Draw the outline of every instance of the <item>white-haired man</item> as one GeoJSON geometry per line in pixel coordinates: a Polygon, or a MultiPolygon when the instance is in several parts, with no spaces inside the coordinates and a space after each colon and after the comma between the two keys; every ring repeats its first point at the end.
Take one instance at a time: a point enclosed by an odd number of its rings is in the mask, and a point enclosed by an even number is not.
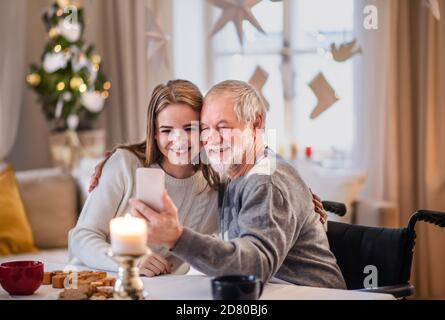
{"type": "Polygon", "coordinates": [[[202,137],[205,150],[212,167],[230,180],[225,190],[220,212],[220,226],[221,238],[200,234],[182,226],[179,222],[176,208],[166,193],[164,197],[164,212],[157,213],[138,200],[131,200],[133,213],[145,216],[148,220],[149,243],[167,246],[173,254],[187,262],[195,268],[211,276],[231,274],[253,274],[265,282],[273,277],[288,282],[301,285],[336,288],[345,288],[345,283],[334,256],[330,251],[326,234],[313,210],[312,195],[293,167],[266,147],[261,131],[265,126],[266,109],[260,96],[252,86],[240,81],[225,81],[213,87],[206,95],[201,117],[202,137]]]}

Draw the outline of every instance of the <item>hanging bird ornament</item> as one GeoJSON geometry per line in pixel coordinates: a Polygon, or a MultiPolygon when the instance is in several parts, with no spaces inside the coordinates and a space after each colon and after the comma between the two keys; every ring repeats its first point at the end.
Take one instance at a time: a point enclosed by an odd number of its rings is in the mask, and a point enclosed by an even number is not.
{"type": "Polygon", "coordinates": [[[219,32],[228,22],[233,22],[235,26],[241,46],[244,42],[243,20],[248,20],[257,30],[264,34],[265,33],[258,21],[255,17],[252,12],[252,8],[263,0],[209,0],[213,5],[223,10],[222,14],[219,19],[216,23],[212,31],[210,36],[212,36],[219,32]]]}
{"type": "Polygon", "coordinates": [[[331,52],[334,60],[338,62],[343,62],[351,58],[352,57],[357,54],[361,54],[362,53],[362,49],[361,47],[357,47],[357,41],[355,38],[353,41],[344,43],[339,46],[338,46],[334,43],[331,44],[331,52]]]}

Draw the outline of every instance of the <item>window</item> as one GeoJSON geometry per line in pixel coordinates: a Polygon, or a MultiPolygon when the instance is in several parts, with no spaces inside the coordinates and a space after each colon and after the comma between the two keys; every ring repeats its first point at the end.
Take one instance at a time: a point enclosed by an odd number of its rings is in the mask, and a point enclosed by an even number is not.
{"type": "MultiPolygon", "coordinates": [[[[331,42],[342,43],[353,39],[353,0],[286,0],[278,2],[262,1],[252,9],[267,35],[263,35],[247,22],[244,22],[245,44],[241,47],[238,40],[234,25],[230,23],[213,38],[212,45],[213,68],[212,83],[228,79],[248,80],[258,64],[270,74],[262,92],[271,105],[267,118],[267,128],[276,130],[278,151],[286,156],[290,156],[290,145],[296,142],[300,155],[305,146],[313,147],[315,157],[322,159],[337,157],[348,159],[352,148],[354,123],[353,110],[353,66],[352,59],[341,63],[333,61],[329,50],[331,42]],[[316,119],[310,120],[310,114],[318,102],[308,84],[319,72],[323,73],[340,98],[338,102],[316,119]],[[286,111],[283,95],[283,83],[280,69],[283,59],[282,53],[284,40],[290,43],[293,65],[295,72],[294,90],[295,94],[290,111],[286,111]],[[288,126],[283,125],[289,117],[291,120],[288,126]]],[[[212,9],[214,23],[221,14],[219,8],[212,9]]]]}

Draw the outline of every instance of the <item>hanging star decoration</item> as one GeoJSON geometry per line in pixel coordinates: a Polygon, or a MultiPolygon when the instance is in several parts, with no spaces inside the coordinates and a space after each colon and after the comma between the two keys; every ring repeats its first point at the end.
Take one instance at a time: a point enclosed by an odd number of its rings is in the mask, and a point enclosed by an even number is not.
{"type": "Polygon", "coordinates": [[[223,10],[223,12],[213,29],[210,36],[212,36],[219,32],[228,22],[232,21],[235,25],[239,40],[241,45],[243,45],[244,41],[243,21],[246,20],[250,22],[257,30],[264,34],[265,33],[261,26],[255,17],[252,12],[252,8],[263,0],[209,0],[212,4],[219,8],[223,10]]]}
{"type": "Polygon", "coordinates": [[[262,98],[267,110],[269,110],[270,105],[266,98],[264,96],[262,91],[268,79],[269,75],[264,69],[259,66],[257,66],[254,72],[249,81],[250,84],[257,90],[261,97],[262,98]]]}
{"type": "Polygon", "coordinates": [[[426,4],[429,9],[430,9],[432,14],[437,21],[440,21],[441,16],[440,13],[440,8],[439,1],[437,0],[426,0],[426,4]]]}
{"type": "Polygon", "coordinates": [[[147,29],[146,33],[147,39],[147,54],[148,60],[154,64],[158,69],[162,64],[169,68],[169,64],[168,59],[169,56],[168,51],[168,46],[170,41],[170,37],[166,35],[160,26],[153,11],[146,5],[145,8],[147,16],[147,29]]]}
{"type": "Polygon", "coordinates": [[[334,90],[328,82],[323,73],[320,72],[310,83],[309,85],[314,93],[318,100],[318,104],[313,111],[310,116],[311,119],[315,119],[328,109],[339,100],[339,99],[334,90]]]}
{"type": "Polygon", "coordinates": [[[354,41],[344,43],[339,46],[338,46],[334,43],[331,44],[331,52],[334,60],[338,62],[343,62],[349,59],[355,55],[357,54],[361,54],[362,53],[362,49],[361,47],[357,47],[357,39],[352,40],[354,41]]]}

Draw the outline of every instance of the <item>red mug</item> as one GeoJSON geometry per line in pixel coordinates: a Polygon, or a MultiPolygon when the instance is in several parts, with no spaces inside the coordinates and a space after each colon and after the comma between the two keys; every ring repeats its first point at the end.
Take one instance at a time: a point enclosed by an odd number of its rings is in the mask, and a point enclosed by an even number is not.
{"type": "Polygon", "coordinates": [[[44,266],[42,262],[36,261],[14,261],[0,264],[0,283],[4,290],[8,292],[11,295],[32,295],[42,284],[44,272],[44,266]]]}

